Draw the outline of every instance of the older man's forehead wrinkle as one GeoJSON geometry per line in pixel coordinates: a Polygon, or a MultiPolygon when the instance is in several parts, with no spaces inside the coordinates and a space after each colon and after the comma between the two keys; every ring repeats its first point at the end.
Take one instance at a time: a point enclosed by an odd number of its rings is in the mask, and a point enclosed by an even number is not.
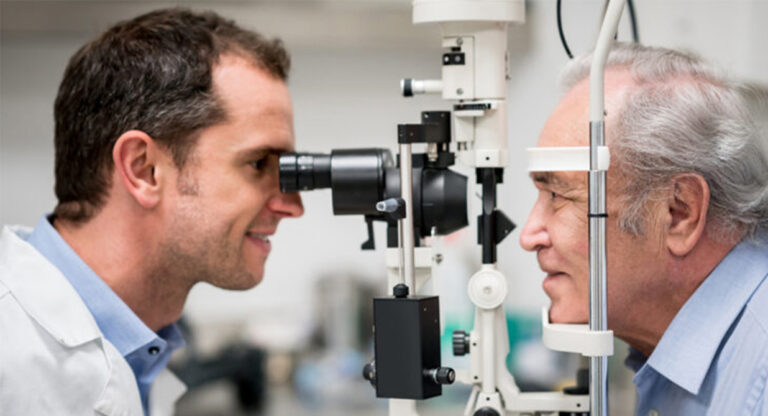
{"type": "Polygon", "coordinates": [[[529,175],[534,182],[547,186],[561,192],[580,191],[584,189],[586,185],[586,177],[584,177],[584,181],[579,180],[577,176],[571,177],[565,177],[562,172],[533,172],[529,175]]]}
{"type": "Polygon", "coordinates": [[[566,181],[565,181],[553,172],[548,171],[546,172],[532,172],[530,175],[533,181],[544,184],[555,186],[562,186],[567,185],[566,181]]]}

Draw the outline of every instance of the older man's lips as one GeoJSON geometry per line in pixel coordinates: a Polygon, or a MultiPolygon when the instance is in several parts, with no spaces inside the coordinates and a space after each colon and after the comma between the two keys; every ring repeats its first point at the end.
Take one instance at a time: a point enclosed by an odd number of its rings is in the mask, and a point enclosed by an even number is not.
{"type": "Polygon", "coordinates": [[[545,287],[549,285],[553,284],[558,280],[562,278],[564,278],[568,276],[567,274],[559,272],[554,272],[556,273],[548,273],[542,283],[542,286],[545,287]]]}

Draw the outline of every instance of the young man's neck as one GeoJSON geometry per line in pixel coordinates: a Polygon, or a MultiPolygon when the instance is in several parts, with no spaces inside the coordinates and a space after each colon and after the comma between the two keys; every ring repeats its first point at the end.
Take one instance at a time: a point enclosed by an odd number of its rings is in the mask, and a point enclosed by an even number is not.
{"type": "Polygon", "coordinates": [[[65,220],[53,219],[53,226],[81,259],[113,290],[150,329],[156,331],[178,320],[192,284],[184,284],[174,277],[171,271],[157,266],[152,253],[160,236],[155,235],[140,224],[133,224],[123,218],[119,219],[102,210],[97,215],[83,223],[76,224],[65,220]]]}

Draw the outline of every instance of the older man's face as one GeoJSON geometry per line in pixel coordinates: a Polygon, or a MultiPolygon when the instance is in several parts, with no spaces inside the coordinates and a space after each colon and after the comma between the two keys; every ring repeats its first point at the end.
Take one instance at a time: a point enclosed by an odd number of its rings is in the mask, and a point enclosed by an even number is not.
{"type": "MultiPolygon", "coordinates": [[[[541,268],[546,274],[542,287],[551,300],[550,318],[553,322],[574,323],[588,321],[588,195],[587,172],[543,172],[530,175],[538,191],[538,197],[520,237],[520,243],[524,249],[535,252],[541,268]]],[[[638,296],[646,296],[653,279],[655,265],[654,258],[658,255],[659,243],[651,238],[632,236],[618,229],[618,219],[621,207],[619,191],[624,180],[613,165],[608,174],[607,210],[609,215],[607,223],[608,259],[608,299],[609,317],[615,324],[633,312],[632,305],[638,296]]],[[[588,86],[585,80],[573,88],[556,107],[542,131],[538,147],[588,146],[588,86]]],[[[610,131],[615,123],[615,111],[629,82],[627,74],[613,73],[606,77],[607,130],[610,131]]]]}

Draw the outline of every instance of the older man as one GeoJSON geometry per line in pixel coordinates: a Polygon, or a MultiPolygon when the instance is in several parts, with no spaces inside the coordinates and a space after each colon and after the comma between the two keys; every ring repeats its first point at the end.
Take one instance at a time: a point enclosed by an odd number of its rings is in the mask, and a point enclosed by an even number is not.
{"type": "MultiPolygon", "coordinates": [[[[608,173],[608,326],[632,347],[626,363],[637,373],[634,379],[638,393],[637,414],[703,415],[767,414],[766,381],[768,374],[768,252],[768,167],[756,129],[736,86],[696,57],[670,50],[618,44],[609,56],[605,77],[607,141],[612,153],[612,166],[608,173]]],[[[587,178],[583,172],[551,172],[531,175],[540,194],[519,239],[524,249],[536,252],[541,269],[547,273],[542,286],[551,300],[550,318],[553,322],[586,322],[588,315],[588,261],[587,178]]],[[[566,68],[563,76],[567,92],[551,115],[540,136],[539,146],[582,146],[588,144],[589,56],[575,59],[566,68]]]]}
{"type": "Polygon", "coordinates": [[[272,235],[281,219],[303,214],[299,196],[282,194],[278,186],[278,153],[294,148],[292,104],[286,84],[290,58],[281,43],[241,28],[215,14],[171,9],[157,11],[120,23],[80,49],[68,63],[55,104],[55,191],[59,202],[52,214],[41,218],[34,230],[6,226],[0,236],[0,414],[5,415],[156,415],[169,412],[177,395],[155,387],[178,385],[164,369],[170,353],[183,343],[175,326],[191,288],[200,281],[230,289],[249,289],[261,281],[272,235]]]}

